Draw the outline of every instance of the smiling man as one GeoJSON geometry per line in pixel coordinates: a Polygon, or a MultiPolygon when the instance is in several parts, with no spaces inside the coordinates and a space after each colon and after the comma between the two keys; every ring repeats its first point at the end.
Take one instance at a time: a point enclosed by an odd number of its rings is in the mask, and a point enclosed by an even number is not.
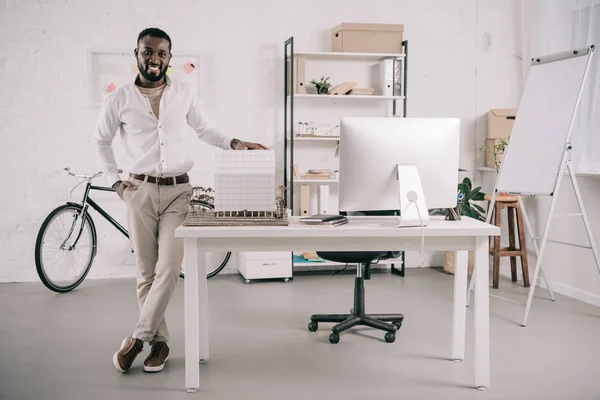
{"type": "Polygon", "coordinates": [[[188,174],[194,163],[187,144],[190,127],[201,140],[213,146],[231,150],[259,150],[268,148],[260,144],[230,138],[208,125],[202,113],[196,88],[171,79],[166,73],[171,59],[172,40],[163,30],[149,27],[140,33],[134,53],[139,71],[134,82],[120,87],[108,95],[103,103],[95,135],[95,145],[106,179],[126,205],[129,230],[137,263],[137,294],[140,316],[132,334],[123,340],[120,348],[113,356],[113,364],[119,372],[127,371],[147,341],[152,349],[143,364],[146,372],[162,371],[169,355],[169,335],[164,314],[178,280],[183,258],[183,240],[174,236],[174,231],[185,219],[192,190],[188,174]],[[119,175],[112,144],[118,130],[127,156],[124,169],[130,173],[127,181],[122,181],[119,175]]]}

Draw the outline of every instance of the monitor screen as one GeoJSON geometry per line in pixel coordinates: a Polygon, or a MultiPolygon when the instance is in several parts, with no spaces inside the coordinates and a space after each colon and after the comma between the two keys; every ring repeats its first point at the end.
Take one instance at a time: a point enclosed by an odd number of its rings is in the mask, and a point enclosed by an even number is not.
{"type": "Polygon", "coordinates": [[[340,132],[339,207],[340,212],[395,210],[400,210],[396,165],[401,164],[413,164],[417,166],[425,200],[428,209],[456,207],[457,202],[460,132],[460,120],[456,118],[399,118],[354,117],[341,119],[340,132]]]}

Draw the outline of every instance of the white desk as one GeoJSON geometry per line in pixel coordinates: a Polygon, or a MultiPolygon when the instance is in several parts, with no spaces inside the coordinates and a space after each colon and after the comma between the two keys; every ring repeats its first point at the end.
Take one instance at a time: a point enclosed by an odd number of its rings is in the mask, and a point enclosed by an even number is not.
{"type": "MultiPolygon", "coordinates": [[[[394,228],[377,217],[352,217],[350,223],[334,228],[301,225],[296,217],[291,217],[289,226],[231,227],[196,227],[182,226],[176,229],[175,236],[184,238],[184,265],[186,276],[184,283],[185,355],[185,385],[188,392],[196,391],[200,386],[199,363],[209,360],[208,291],[206,274],[197,271],[204,271],[204,251],[290,251],[307,249],[337,251],[421,250],[421,228],[394,228]]],[[[500,228],[467,217],[460,221],[448,221],[434,218],[425,229],[425,249],[432,251],[457,251],[454,288],[453,325],[451,352],[451,360],[463,360],[465,351],[467,273],[467,251],[474,250],[475,254],[474,331],[474,355],[475,367],[474,386],[482,389],[490,386],[489,332],[489,256],[488,237],[500,235],[500,228]]]]}

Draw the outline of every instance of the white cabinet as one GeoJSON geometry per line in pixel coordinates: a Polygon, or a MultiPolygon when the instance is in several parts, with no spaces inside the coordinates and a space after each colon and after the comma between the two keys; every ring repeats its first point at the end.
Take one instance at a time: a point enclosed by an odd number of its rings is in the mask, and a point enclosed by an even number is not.
{"type": "Polygon", "coordinates": [[[238,262],[240,274],[245,278],[247,283],[254,279],[282,279],[287,283],[292,276],[292,252],[240,252],[238,262]]]}

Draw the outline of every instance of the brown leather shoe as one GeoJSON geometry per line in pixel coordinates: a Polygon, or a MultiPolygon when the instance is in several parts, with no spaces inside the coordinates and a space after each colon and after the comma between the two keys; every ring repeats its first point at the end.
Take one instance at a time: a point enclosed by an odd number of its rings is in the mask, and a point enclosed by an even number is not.
{"type": "Polygon", "coordinates": [[[135,339],[132,337],[127,337],[122,342],[120,350],[114,354],[113,359],[113,363],[115,367],[119,372],[123,373],[129,369],[137,356],[143,349],[143,342],[139,339],[135,339]]]}
{"type": "Polygon", "coordinates": [[[152,345],[150,355],[144,360],[144,371],[149,372],[159,372],[163,370],[165,364],[169,357],[169,348],[166,342],[158,342],[152,345]]]}

